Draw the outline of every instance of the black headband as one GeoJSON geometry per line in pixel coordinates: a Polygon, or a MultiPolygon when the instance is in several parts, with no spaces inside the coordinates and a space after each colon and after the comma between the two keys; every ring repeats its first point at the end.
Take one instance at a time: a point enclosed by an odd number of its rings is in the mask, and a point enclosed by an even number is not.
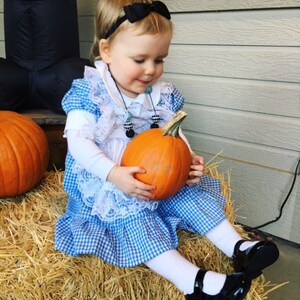
{"type": "Polygon", "coordinates": [[[128,20],[132,23],[133,23],[142,19],[149,15],[152,12],[156,12],[163,16],[169,20],[171,19],[170,13],[167,7],[163,2],[159,1],[154,1],[151,3],[136,3],[126,6],[123,8],[125,13],[125,15],[121,17],[120,16],[107,32],[105,36],[105,40],[106,39],[126,20],[128,20]]]}

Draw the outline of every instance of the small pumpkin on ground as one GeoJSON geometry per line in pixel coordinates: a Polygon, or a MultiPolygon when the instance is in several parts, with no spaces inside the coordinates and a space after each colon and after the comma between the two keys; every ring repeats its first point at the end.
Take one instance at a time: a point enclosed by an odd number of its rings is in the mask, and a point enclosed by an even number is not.
{"type": "Polygon", "coordinates": [[[32,189],[42,178],[46,170],[49,158],[49,148],[47,139],[43,130],[30,118],[18,113],[10,111],[0,111],[0,198],[18,196],[32,189]]]}
{"type": "Polygon", "coordinates": [[[144,174],[136,173],[135,178],[145,183],[155,186],[155,188],[152,192],[155,196],[153,200],[161,200],[169,197],[175,194],[184,185],[188,178],[191,164],[191,154],[187,145],[179,134],[180,125],[187,114],[180,110],[169,122],[165,124],[163,128],[158,128],[150,129],[136,136],[133,140],[129,142],[123,154],[121,162],[121,166],[138,166],[142,167],[147,171],[144,174]]]}

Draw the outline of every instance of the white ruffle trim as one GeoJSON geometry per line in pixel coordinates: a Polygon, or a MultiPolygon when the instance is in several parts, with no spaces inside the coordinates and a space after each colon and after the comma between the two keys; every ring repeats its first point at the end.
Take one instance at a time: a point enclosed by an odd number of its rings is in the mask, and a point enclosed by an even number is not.
{"type": "Polygon", "coordinates": [[[74,171],[77,175],[77,182],[79,190],[81,193],[83,201],[87,206],[92,208],[92,214],[97,216],[104,221],[112,221],[120,218],[124,218],[133,215],[146,208],[154,211],[158,205],[158,201],[147,201],[131,196],[127,195],[116,188],[112,183],[103,181],[99,178],[94,176],[87,172],[78,165],[74,165],[74,171]]]}

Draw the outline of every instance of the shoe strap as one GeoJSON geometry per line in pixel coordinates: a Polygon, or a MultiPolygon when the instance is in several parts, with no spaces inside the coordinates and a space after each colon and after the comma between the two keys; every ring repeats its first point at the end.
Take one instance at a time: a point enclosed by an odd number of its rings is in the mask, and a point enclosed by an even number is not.
{"type": "Polygon", "coordinates": [[[246,241],[248,240],[239,240],[235,245],[233,255],[233,257],[236,257],[238,254],[239,253],[241,244],[245,242],[246,241]]]}
{"type": "Polygon", "coordinates": [[[204,277],[207,271],[208,270],[203,269],[199,269],[198,273],[197,274],[195,279],[194,290],[195,293],[200,292],[203,290],[203,283],[204,277]]]}

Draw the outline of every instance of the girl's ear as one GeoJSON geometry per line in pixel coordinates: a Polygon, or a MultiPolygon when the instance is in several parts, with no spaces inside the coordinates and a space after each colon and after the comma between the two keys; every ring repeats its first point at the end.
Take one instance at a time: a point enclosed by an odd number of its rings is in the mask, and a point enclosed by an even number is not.
{"type": "Polygon", "coordinates": [[[101,58],[105,63],[109,64],[110,62],[110,43],[105,39],[101,39],[99,42],[99,50],[101,58]]]}

